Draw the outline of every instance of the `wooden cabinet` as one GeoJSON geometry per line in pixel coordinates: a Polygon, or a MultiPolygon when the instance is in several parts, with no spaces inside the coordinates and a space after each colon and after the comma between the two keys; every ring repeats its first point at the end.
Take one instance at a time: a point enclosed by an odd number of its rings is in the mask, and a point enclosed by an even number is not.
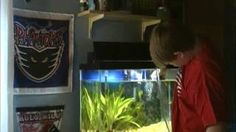
{"type": "Polygon", "coordinates": [[[235,114],[236,108],[235,101],[236,103],[235,89],[236,85],[235,83],[236,77],[235,64],[236,57],[235,53],[236,41],[236,14],[235,16],[236,8],[236,0],[186,0],[186,21],[189,26],[197,33],[203,34],[211,39],[221,53],[223,60],[225,79],[226,83],[225,87],[228,91],[228,97],[227,95],[229,106],[229,112],[230,117],[229,117],[231,124],[233,121],[234,125],[233,131],[235,129],[236,120],[235,114]]]}
{"type": "Polygon", "coordinates": [[[224,36],[225,24],[224,26],[225,16],[225,2],[222,0],[186,0],[186,23],[197,33],[204,35],[208,37],[212,40],[216,47],[223,54],[224,36]]]}

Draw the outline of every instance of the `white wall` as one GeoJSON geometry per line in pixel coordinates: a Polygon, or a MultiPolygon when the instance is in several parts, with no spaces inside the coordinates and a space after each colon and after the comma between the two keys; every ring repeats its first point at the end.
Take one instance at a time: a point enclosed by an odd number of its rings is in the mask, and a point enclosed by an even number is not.
{"type": "Polygon", "coordinates": [[[1,108],[0,119],[1,126],[0,131],[3,132],[13,132],[13,127],[12,129],[13,121],[12,113],[13,109],[13,104],[12,87],[13,81],[12,77],[13,71],[12,73],[13,64],[12,59],[13,61],[13,45],[9,45],[14,42],[12,38],[13,34],[13,30],[12,25],[13,27],[12,18],[12,0],[1,0],[0,3],[0,14],[1,18],[0,27],[0,47],[0,65],[0,76],[0,105],[1,108]]]}

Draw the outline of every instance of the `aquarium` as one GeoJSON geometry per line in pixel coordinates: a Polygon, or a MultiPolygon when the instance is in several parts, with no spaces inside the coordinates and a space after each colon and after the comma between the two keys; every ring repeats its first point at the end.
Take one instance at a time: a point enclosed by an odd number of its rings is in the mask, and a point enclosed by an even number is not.
{"type": "Polygon", "coordinates": [[[171,132],[171,121],[170,123],[171,110],[172,90],[175,80],[168,78],[164,80],[160,80],[159,74],[160,70],[156,68],[146,68],[142,69],[98,69],[80,70],[80,119],[80,125],[81,131],[88,132],[114,132],[118,131],[123,132],[171,132]]]}

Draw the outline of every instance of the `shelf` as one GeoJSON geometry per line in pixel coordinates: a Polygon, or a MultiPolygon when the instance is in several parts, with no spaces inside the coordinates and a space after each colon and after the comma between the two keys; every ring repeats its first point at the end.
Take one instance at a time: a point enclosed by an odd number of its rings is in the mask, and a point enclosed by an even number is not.
{"type": "Polygon", "coordinates": [[[92,28],[94,22],[103,18],[104,16],[104,14],[103,13],[95,12],[91,12],[90,10],[86,10],[88,11],[85,11],[78,13],[78,17],[86,17],[86,18],[88,22],[88,38],[91,38],[91,34],[92,28]]]}
{"type": "Polygon", "coordinates": [[[130,12],[124,11],[113,11],[111,12],[105,12],[104,15],[104,19],[110,20],[121,21],[137,21],[139,23],[140,33],[141,40],[143,40],[144,33],[147,27],[153,25],[157,24],[161,22],[161,20],[156,17],[151,16],[137,15],[131,14],[130,12]]]}
{"type": "Polygon", "coordinates": [[[137,15],[131,14],[130,12],[124,11],[111,11],[107,12],[95,11],[85,11],[78,14],[79,17],[84,16],[88,19],[88,33],[89,39],[91,36],[91,31],[93,23],[94,22],[101,19],[107,20],[120,21],[122,22],[129,21],[133,22],[134,21],[139,23],[140,33],[140,37],[142,41],[143,39],[144,33],[147,27],[153,25],[160,23],[161,21],[159,18],[151,16],[137,15]]]}

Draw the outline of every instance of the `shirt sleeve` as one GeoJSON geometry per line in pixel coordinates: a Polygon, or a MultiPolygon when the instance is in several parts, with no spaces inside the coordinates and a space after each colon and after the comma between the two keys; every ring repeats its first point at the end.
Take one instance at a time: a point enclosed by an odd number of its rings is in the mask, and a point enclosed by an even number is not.
{"type": "Polygon", "coordinates": [[[195,84],[193,83],[192,87],[196,87],[194,102],[195,102],[194,106],[197,113],[200,116],[203,123],[205,127],[212,125],[220,121],[225,121],[227,116],[226,115],[226,108],[225,93],[223,85],[222,80],[221,72],[218,66],[213,62],[209,62],[202,64],[200,62],[199,66],[196,66],[198,72],[195,73],[195,84]]]}

